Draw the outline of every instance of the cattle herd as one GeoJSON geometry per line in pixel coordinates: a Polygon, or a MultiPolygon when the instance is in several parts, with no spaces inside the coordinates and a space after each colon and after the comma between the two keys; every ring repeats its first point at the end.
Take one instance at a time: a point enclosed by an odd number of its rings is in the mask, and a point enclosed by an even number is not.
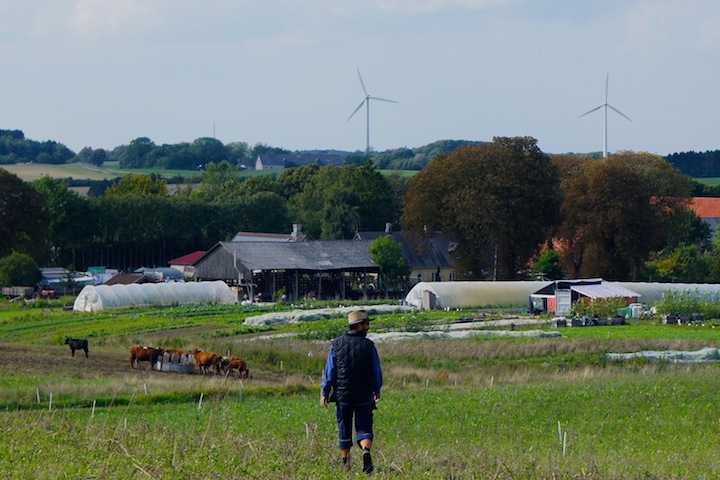
{"type": "Polygon", "coordinates": [[[141,362],[149,362],[151,368],[166,362],[172,365],[192,365],[192,372],[196,366],[201,374],[235,375],[239,378],[250,378],[249,370],[245,361],[235,356],[224,356],[216,353],[194,349],[188,352],[177,349],[167,348],[159,348],[143,346],[132,346],[130,350],[130,362],[132,368],[138,368],[141,362]]]}
{"type": "MultiPolygon", "coordinates": [[[[149,367],[164,371],[173,371],[185,373],[194,373],[196,367],[203,375],[212,374],[228,376],[235,375],[239,378],[251,378],[246,362],[240,358],[233,356],[224,356],[213,352],[203,351],[196,348],[188,352],[171,348],[159,348],[143,346],[131,346],[130,351],[130,363],[132,368],[140,368],[140,362],[149,362],[149,367]]],[[[75,350],[83,350],[87,358],[89,357],[88,340],[67,337],[65,343],[71,348],[71,355],[75,356],[75,350]]]]}

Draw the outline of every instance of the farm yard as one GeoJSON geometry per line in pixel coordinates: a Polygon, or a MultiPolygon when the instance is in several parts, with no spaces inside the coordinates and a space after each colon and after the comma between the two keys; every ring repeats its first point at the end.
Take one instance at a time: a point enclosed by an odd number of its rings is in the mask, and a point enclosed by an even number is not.
{"type": "MultiPolygon", "coordinates": [[[[42,301],[43,308],[3,305],[0,314],[0,411],[4,440],[0,445],[0,474],[7,478],[337,478],[345,476],[339,463],[334,414],[319,406],[319,384],[329,340],[344,330],[347,321],[341,316],[274,326],[250,325],[246,318],[295,308],[308,309],[319,305],[248,307],[184,307],[105,313],[63,312],[60,301],[42,301]],[[253,378],[154,371],[148,362],[130,366],[130,346],[146,345],[190,351],[195,348],[246,359],[253,378]],[[72,356],[65,337],[89,339],[89,359],[81,351],[72,356]]],[[[720,379],[717,362],[676,363],[639,358],[623,361],[609,360],[605,354],[666,350],[691,351],[720,346],[715,323],[664,326],[657,320],[631,320],[628,325],[556,329],[535,325],[523,326],[517,313],[499,310],[467,310],[375,314],[372,328],[383,363],[386,385],[376,415],[375,474],[379,478],[482,478],[495,479],[718,478],[720,463],[715,443],[720,416],[717,406],[720,379]],[[484,324],[494,335],[452,339],[421,335],[461,323],[484,324]],[[553,335],[511,336],[502,319],[512,319],[515,333],[541,331],[553,335]],[[399,340],[382,334],[409,331],[420,335],[399,340]]],[[[363,478],[356,448],[355,456],[350,478],[363,478]]]]}

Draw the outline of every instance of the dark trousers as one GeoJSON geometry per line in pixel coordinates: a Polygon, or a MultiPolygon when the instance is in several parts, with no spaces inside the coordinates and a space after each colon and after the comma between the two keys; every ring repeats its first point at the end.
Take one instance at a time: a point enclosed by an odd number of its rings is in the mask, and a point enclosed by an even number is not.
{"type": "Polygon", "coordinates": [[[339,449],[351,449],[353,442],[352,433],[354,420],[357,442],[359,446],[361,440],[367,439],[373,440],[373,411],[375,407],[374,402],[362,405],[337,403],[336,415],[338,424],[339,444],[339,449]]]}

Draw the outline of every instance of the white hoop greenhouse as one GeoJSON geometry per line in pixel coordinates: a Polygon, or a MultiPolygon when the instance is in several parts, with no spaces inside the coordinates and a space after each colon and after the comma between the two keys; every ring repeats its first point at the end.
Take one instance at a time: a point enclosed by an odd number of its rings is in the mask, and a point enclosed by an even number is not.
{"type": "Polygon", "coordinates": [[[419,308],[442,308],[498,306],[509,307],[529,307],[529,295],[552,282],[544,281],[464,281],[462,282],[421,282],[415,285],[408,293],[405,299],[406,304],[419,308]]]}
{"type": "MultiPolygon", "coordinates": [[[[417,284],[410,290],[405,299],[406,304],[422,309],[472,307],[528,307],[530,295],[553,283],[548,281],[465,281],[461,282],[421,282],[417,284]]],[[[638,301],[647,305],[651,305],[660,301],[665,293],[673,291],[678,293],[687,292],[702,295],[720,295],[720,284],[651,283],[635,282],[606,282],[601,279],[596,279],[608,285],[622,287],[638,295],[638,301]]]]}
{"type": "Polygon", "coordinates": [[[185,305],[202,305],[207,304],[224,305],[236,303],[237,299],[233,292],[225,282],[219,281],[209,281],[207,282],[190,282],[150,283],[142,284],[85,286],[75,300],[73,310],[77,311],[92,312],[114,309],[185,305]]]}

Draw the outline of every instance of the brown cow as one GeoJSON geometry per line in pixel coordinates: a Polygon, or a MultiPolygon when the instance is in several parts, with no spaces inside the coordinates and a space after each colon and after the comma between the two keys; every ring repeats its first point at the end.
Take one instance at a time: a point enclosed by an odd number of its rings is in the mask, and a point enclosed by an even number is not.
{"type": "Polygon", "coordinates": [[[178,359],[180,359],[185,352],[179,349],[169,348],[163,348],[163,352],[168,354],[171,359],[173,354],[177,354],[178,359]]]}
{"type": "Polygon", "coordinates": [[[139,367],[139,362],[144,361],[150,362],[150,368],[156,363],[159,357],[163,355],[163,348],[157,348],[141,346],[134,346],[130,348],[130,355],[131,367],[135,368],[139,367]]]}
{"type": "Polygon", "coordinates": [[[203,374],[210,374],[210,369],[214,370],[216,374],[220,373],[219,365],[222,359],[221,355],[211,352],[202,351],[198,349],[194,349],[191,353],[192,353],[195,359],[196,364],[200,369],[203,374]]]}
{"type": "Polygon", "coordinates": [[[236,371],[238,378],[249,378],[249,370],[245,361],[240,358],[232,356],[233,357],[227,357],[223,356],[220,365],[221,370],[225,373],[226,376],[236,371]]]}

